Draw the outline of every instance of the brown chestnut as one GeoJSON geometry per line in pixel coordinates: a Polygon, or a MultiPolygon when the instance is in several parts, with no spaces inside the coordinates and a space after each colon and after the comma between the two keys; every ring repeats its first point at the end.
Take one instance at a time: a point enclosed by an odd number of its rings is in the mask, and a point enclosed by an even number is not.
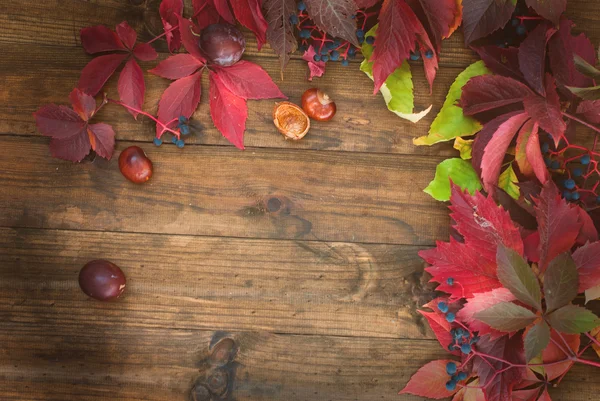
{"type": "Polygon", "coordinates": [[[118,266],[106,260],[95,260],[87,263],[81,270],[79,274],[79,285],[83,292],[87,295],[98,300],[105,301],[116,299],[124,292],[126,284],[126,279],[124,274],[118,266]]]}
{"type": "Polygon", "coordinates": [[[301,101],[302,107],[309,117],[318,121],[327,121],[332,119],[336,112],[336,104],[332,101],[328,95],[317,88],[311,88],[304,92],[301,101]]]}
{"type": "Polygon", "coordinates": [[[131,146],[122,151],[119,157],[119,168],[124,177],[133,182],[140,184],[146,182],[151,178],[153,171],[153,164],[140,147],[136,146],[131,146]]]}
{"type": "Polygon", "coordinates": [[[207,58],[209,62],[221,66],[231,66],[240,60],[245,49],[245,39],[243,35],[235,26],[227,24],[212,24],[205,28],[201,33],[199,43],[200,49],[207,58]]]}
{"type": "Polygon", "coordinates": [[[305,112],[297,105],[287,101],[276,103],[273,112],[273,118],[275,126],[286,139],[299,140],[305,136],[310,127],[310,120],[305,112]]]}

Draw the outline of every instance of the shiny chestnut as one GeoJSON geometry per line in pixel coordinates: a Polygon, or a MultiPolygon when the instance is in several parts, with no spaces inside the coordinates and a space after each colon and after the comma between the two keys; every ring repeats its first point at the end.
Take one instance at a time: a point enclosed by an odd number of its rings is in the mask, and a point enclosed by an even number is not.
{"type": "Polygon", "coordinates": [[[151,161],[140,147],[136,146],[131,146],[122,151],[119,157],[119,168],[124,177],[135,183],[141,184],[149,180],[153,173],[153,165],[151,161]]]}
{"type": "Polygon", "coordinates": [[[318,121],[327,121],[332,119],[336,112],[336,105],[327,94],[316,88],[311,88],[304,92],[301,101],[302,107],[309,117],[318,121]]]}
{"type": "Polygon", "coordinates": [[[212,24],[205,28],[201,33],[199,43],[200,49],[207,58],[209,62],[221,66],[231,66],[240,60],[245,50],[245,39],[242,33],[235,26],[227,24],[212,24]]]}
{"type": "Polygon", "coordinates": [[[113,300],[121,296],[125,289],[126,285],[126,279],[122,270],[115,264],[105,260],[95,260],[87,263],[81,270],[79,274],[79,285],[83,292],[87,295],[98,300],[105,301],[113,300]]]}
{"type": "Polygon", "coordinates": [[[282,102],[276,103],[273,112],[273,120],[275,125],[280,132],[286,139],[299,140],[303,138],[307,133],[310,127],[310,120],[309,118],[302,108],[290,102],[282,102]]]}

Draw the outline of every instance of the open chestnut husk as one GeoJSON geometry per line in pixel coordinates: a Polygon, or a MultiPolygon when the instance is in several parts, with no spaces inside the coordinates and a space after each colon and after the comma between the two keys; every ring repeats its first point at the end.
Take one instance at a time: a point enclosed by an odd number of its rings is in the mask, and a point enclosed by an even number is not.
{"type": "Polygon", "coordinates": [[[283,102],[276,103],[273,112],[273,120],[275,125],[279,131],[286,139],[299,140],[305,136],[310,128],[310,120],[308,116],[300,106],[290,102],[285,101],[283,102]]]}
{"type": "Polygon", "coordinates": [[[336,112],[336,103],[325,93],[317,88],[311,88],[304,92],[301,101],[302,107],[309,117],[318,121],[327,121],[332,119],[336,112]]]}

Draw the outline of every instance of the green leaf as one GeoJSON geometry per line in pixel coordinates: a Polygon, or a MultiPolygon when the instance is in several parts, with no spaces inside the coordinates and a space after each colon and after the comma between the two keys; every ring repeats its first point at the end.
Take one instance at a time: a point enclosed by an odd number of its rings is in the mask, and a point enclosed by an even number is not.
{"type": "Polygon", "coordinates": [[[518,185],[518,179],[514,170],[511,163],[507,168],[499,177],[498,183],[498,187],[506,192],[510,196],[514,199],[519,199],[520,195],[520,189],[518,185]]]}
{"type": "Polygon", "coordinates": [[[497,275],[500,282],[520,301],[540,311],[542,310],[541,301],[541,289],[538,280],[526,260],[514,250],[499,244],[497,251],[496,259],[497,263],[497,275]]]}
{"type": "MultiPolygon", "coordinates": [[[[386,103],[388,109],[400,117],[416,123],[429,113],[433,105],[419,113],[414,113],[414,100],[412,76],[409,63],[405,60],[386,80],[380,89],[386,103]]],[[[373,45],[369,44],[365,41],[362,46],[361,50],[364,58],[360,66],[360,70],[366,73],[369,78],[373,79],[373,63],[369,61],[373,52],[373,45]]],[[[365,34],[366,37],[371,36],[376,37],[377,24],[365,34]]]]}
{"type": "Polygon", "coordinates": [[[492,73],[485,66],[484,61],[478,61],[468,67],[462,72],[458,76],[450,88],[442,108],[430,127],[429,134],[412,140],[415,145],[426,145],[430,146],[436,143],[452,140],[457,137],[468,136],[473,135],[481,130],[482,126],[478,121],[471,117],[463,114],[462,108],[456,105],[462,94],[462,87],[473,77],[492,73]]]}
{"type": "Polygon", "coordinates": [[[546,302],[547,314],[570,303],[577,296],[579,280],[577,267],[570,253],[565,252],[554,258],[549,264],[544,276],[544,294],[546,302]]]}
{"type": "Polygon", "coordinates": [[[546,322],[540,321],[530,329],[526,333],[524,340],[524,344],[526,359],[526,361],[530,361],[539,355],[546,348],[549,343],[550,339],[550,329],[546,322]]]}
{"type": "Polygon", "coordinates": [[[535,321],[538,316],[530,310],[510,302],[503,302],[494,305],[482,311],[478,312],[474,315],[474,318],[484,323],[497,330],[504,332],[512,332],[520,330],[526,327],[535,321]]]}
{"type": "Polygon", "coordinates": [[[435,177],[423,191],[429,194],[435,199],[441,201],[449,201],[451,192],[450,180],[464,190],[467,189],[472,195],[476,190],[480,190],[482,186],[478,176],[470,162],[457,158],[443,160],[436,168],[436,172],[435,177]]]}
{"type": "Polygon", "coordinates": [[[571,87],[567,87],[572,93],[581,98],[585,100],[600,100],[600,86],[594,86],[596,87],[583,88],[571,87]]]}
{"type": "Polygon", "coordinates": [[[475,140],[466,140],[460,137],[456,137],[455,140],[453,147],[460,152],[460,157],[465,160],[471,159],[472,157],[472,148],[474,141],[475,140]]]}
{"type": "Polygon", "coordinates": [[[547,320],[552,328],[560,332],[568,334],[579,334],[587,332],[595,328],[600,325],[600,319],[592,312],[582,307],[574,305],[568,305],[559,309],[548,315],[547,320]]]}
{"type": "Polygon", "coordinates": [[[595,80],[600,80],[600,71],[590,64],[584,59],[578,55],[574,56],[575,65],[578,71],[587,76],[595,80]]]}

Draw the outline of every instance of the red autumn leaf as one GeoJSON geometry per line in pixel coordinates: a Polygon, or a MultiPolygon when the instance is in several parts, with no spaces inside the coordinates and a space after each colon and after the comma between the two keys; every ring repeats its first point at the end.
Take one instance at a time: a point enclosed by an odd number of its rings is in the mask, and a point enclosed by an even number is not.
{"type": "Polygon", "coordinates": [[[524,98],[534,93],[524,84],[511,78],[495,75],[485,75],[472,78],[467,82],[463,88],[460,103],[465,115],[472,115],[498,108],[523,102],[524,98]]]}
{"type": "Polygon", "coordinates": [[[499,303],[515,301],[516,299],[512,293],[507,289],[503,287],[500,287],[487,292],[474,294],[474,295],[457,314],[458,319],[469,327],[473,331],[478,331],[480,336],[489,335],[491,339],[495,339],[507,334],[492,328],[486,324],[474,318],[474,315],[499,303]]]}
{"type": "Polygon", "coordinates": [[[136,31],[132,28],[130,26],[125,20],[116,26],[116,32],[119,38],[124,45],[127,49],[132,50],[134,47],[137,39],[137,35],[136,31]]]}
{"type": "Polygon", "coordinates": [[[142,61],[150,61],[154,60],[158,57],[158,53],[154,49],[152,46],[147,43],[138,43],[134,48],[133,53],[136,58],[142,61]]]}
{"type": "Polygon", "coordinates": [[[244,99],[258,99],[287,98],[279,89],[266,72],[259,66],[253,63],[243,60],[241,60],[233,65],[228,67],[216,68],[215,70],[221,81],[230,92],[244,99]]]}
{"type": "Polygon", "coordinates": [[[446,388],[446,382],[450,379],[446,371],[446,365],[451,362],[456,362],[451,360],[437,360],[428,363],[419,369],[411,378],[405,387],[400,392],[400,394],[404,394],[408,393],[424,397],[435,399],[440,399],[452,396],[459,389],[452,391],[448,391],[446,388]]]}
{"type": "Polygon", "coordinates": [[[79,80],[78,87],[79,89],[92,96],[98,94],[106,82],[112,75],[123,61],[129,56],[125,53],[114,54],[102,55],[91,60],[83,69],[79,80]]]}
{"type": "MultiPolygon", "coordinates": [[[[505,366],[504,362],[488,359],[485,361],[480,357],[476,357],[473,364],[473,369],[479,375],[480,385],[485,386],[484,391],[487,401],[512,401],[512,390],[525,374],[525,369],[516,367],[506,370],[498,374],[497,372],[502,371],[505,366]]],[[[523,340],[518,334],[512,337],[504,336],[494,340],[489,339],[489,337],[482,337],[477,346],[478,351],[496,358],[502,359],[515,364],[524,364],[523,340]]]]}
{"type": "MultiPolygon", "coordinates": [[[[174,124],[173,120],[181,116],[188,118],[193,114],[197,107],[201,96],[201,80],[202,70],[192,75],[175,81],[167,88],[161,97],[158,107],[158,119],[165,124],[174,124]]],[[[160,138],[164,131],[157,124],[157,137],[160,138]]]]}
{"type": "MultiPolygon", "coordinates": [[[[125,65],[125,66],[121,72],[118,83],[118,90],[121,102],[136,109],[141,110],[143,106],[145,90],[145,84],[142,70],[133,57],[125,65]]],[[[130,109],[126,109],[137,119],[138,113],[130,109]]]]}
{"type": "Polygon", "coordinates": [[[474,51],[478,53],[479,57],[483,60],[487,68],[495,74],[501,75],[507,77],[513,78],[520,81],[523,80],[523,75],[519,67],[518,52],[519,54],[518,48],[510,47],[506,48],[502,48],[492,45],[488,45],[484,46],[470,46],[474,51]]]}
{"type": "Polygon", "coordinates": [[[100,25],[98,26],[89,27],[81,29],[80,36],[82,45],[87,53],[94,54],[102,52],[126,50],[125,46],[122,43],[117,34],[105,26],[100,25]]]}
{"type": "Polygon", "coordinates": [[[485,149],[481,165],[483,186],[488,191],[492,191],[497,184],[503,160],[506,152],[513,138],[529,118],[528,113],[522,113],[509,118],[505,123],[501,124],[488,144],[485,149]]]}
{"type": "Polygon", "coordinates": [[[578,269],[579,277],[579,292],[583,292],[589,289],[600,285],[600,242],[595,242],[593,243],[588,243],[574,251],[572,256],[578,269]]]}
{"type": "Polygon", "coordinates": [[[540,258],[539,253],[539,247],[540,241],[539,232],[535,231],[524,238],[523,242],[524,244],[525,255],[528,260],[534,263],[538,263],[540,258]]]}
{"type": "Polygon", "coordinates": [[[235,21],[233,14],[229,6],[228,0],[210,0],[218,13],[222,19],[223,19],[228,23],[234,25],[235,21]]]}
{"type": "Polygon", "coordinates": [[[199,28],[203,29],[212,24],[218,23],[220,20],[220,16],[215,8],[212,0],[192,0],[193,9],[199,28]]]}
{"type": "Polygon", "coordinates": [[[305,0],[307,11],[313,21],[320,30],[326,32],[332,36],[341,38],[360,48],[356,34],[356,20],[352,18],[358,8],[354,0],[305,0]]]}
{"type": "Polygon", "coordinates": [[[582,226],[576,241],[578,244],[583,245],[589,242],[594,242],[598,241],[599,237],[598,232],[592,219],[590,215],[582,208],[578,208],[579,218],[582,226]]]}
{"type": "Polygon", "coordinates": [[[183,12],[183,0],[162,0],[159,9],[159,11],[165,32],[169,32],[165,36],[168,46],[170,52],[173,52],[179,49],[181,45],[181,36],[179,30],[170,30],[178,25],[179,19],[183,12]]]}
{"type": "Polygon", "coordinates": [[[191,32],[196,31],[195,27],[191,21],[182,17],[179,17],[179,23],[181,38],[183,45],[187,52],[193,56],[202,63],[206,63],[206,59],[200,51],[198,42],[198,38],[191,32]]]}
{"type": "Polygon", "coordinates": [[[462,15],[462,8],[460,4],[457,0],[409,0],[408,2],[418,15],[423,17],[420,21],[427,21],[429,30],[433,44],[438,53],[441,48],[441,42],[443,38],[449,37],[455,28],[457,16],[462,15]]]}
{"type": "Polygon", "coordinates": [[[524,106],[526,111],[533,120],[537,122],[542,129],[551,134],[557,146],[567,127],[565,121],[563,120],[559,96],[556,90],[555,82],[551,75],[546,74],[546,98],[533,94],[523,99],[524,106]]]}
{"type": "Polygon", "coordinates": [[[364,9],[372,7],[381,1],[382,0],[356,0],[356,4],[359,9],[364,9]]]}
{"type": "Polygon", "coordinates": [[[212,119],[217,129],[221,132],[223,136],[240,149],[244,149],[243,139],[245,128],[245,124],[247,117],[247,108],[246,101],[242,98],[229,91],[218,74],[210,71],[210,110],[212,119]]]}
{"type": "Polygon", "coordinates": [[[580,103],[577,110],[577,113],[582,115],[588,122],[595,124],[600,124],[600,100],[591,101],[589,100],[585,100],[580,103]]]}
{"type": "Polygon", "coordinates": [[[241,24],[252,31],[256,35],[259,50],[261,49],[262,45],[266,43],[266,33],[268,25],[262,13],[260,0],[229,0],[236,18],[241,24]]]}
{"type": "Polygon", "coordinates": [[[517,390],[513,391],[512,396],[512,401],[536,401],[538,396],[540,392],[540,388],[539,387],[537,388],[521,390],[517,390]]]}
{"type": "MultiPolygon", "coordinates": [[[[550,364],[568,359],[571,356],[564,353],[563,350],[568,352],[569,349],[575,353],[579,351],[581,340],[580,335],[574,334],[561,334],[551,328],[551,341],[542,353],[542,359],[545,364],[550,364]],[[556,344],[560,344],[560,348],[556,345],[556,344]]],[[[566,361],[566,362],[549,366],[545,366],[544,369],[547,376],[547,380],[551,381],[559,377],[566,372],[573,366],[574,362],[570,361],[566,361]]]]}
{"type": "MultiPolygon", "coordinates": [[[[448,300],[444,298],[437,298],[424,305],[424,307],[432,309],[434,311],[432,312],[420,310],[418,312],[426,318],[430,327],[434,333],[443,349],[447,350],[448,345],[454,342],[454,339],[450,332],[452,328],[452,324],[447,321],[444,313],[439,310],[438,305],[439,302],[447,302],[448,300]]],[[[460,351],[457,350],[450,353],[458,356],[460,355],[460,351]]]]}
{"type": "Polygon", "coordinates": [[[178,53],[180,54],[173,55],[159,63],[156,67],[148,71],[154,74],[169,79],[174,80],[186,77],[192,74],[204,65],[200,60],[188,53],[178,53]]]}
{"type": "Polygon", "coordinates": [[[309,76],[307,80],[312,81],[313,77],[321,77],[325,71],[326,63],[321,61],[315,62],[313,57],[316,54],[313,46],[310,46],[308,50],[304,53],[302,58],[308,63],[309,71],[309,76]]]}
{"type": "Polygon", "coordinates": [[[465,43],[468,44],[478,39],[482,38],[499,29],[505,26],[515,9],[516,0],[462,0],[463,12],[463,26],[465,39],[465,43]]]}
{"type": "Polygon", "coordinates": [[[279,56],[282,70],[286,67],[292,53],[296,51],[297,47],[297,41],[294,34],[294,26],[290,21],[290,15],[296,14],[296,2],[293,0],[263,0],[263,6],[268,26],[266,34],[267,39],[271,47],[279,56]]]}
{"type": "Polygon", "coordinates": [[[566,9],[567,4],[567,0],[526,0],[526,4],[530,7],[534,9],[539,15],[551,21],[556,25],[559,25],[560,16],[566,9]]]}
{"type": "Polygon", "coordinates": [[[560,195],[557,188],[552,181],[549,181],[542,190],[539,197],[536,201],[535,210],[539,228],[540,238],[540,261],[539,265],[540,271],[544,272],[549,262],[561,253],[569,251],[575,243],[577,237],[580,231],[581,227],[577,210],[577,206],[568,204],[560,195]]]}
{"type": "Polygon", "coordinates": [[[540,23],[537,27],[530,32],[519,47],[518,54],[518,58],[520,70],[523,74],[526,81],[531,87],[541,95],[545,95],[545,90],[544,81],[546,61],[546,51],[547,43],[556,31],[556,29],[552,27],[547,23],[540,23]]]}
{"type": "Polygon", "coordinates": [[[552,401],[552,400],[548,392],[548,390],[549,389],[545,388],[540,397],[539,397],[537,401],[552,401]]]}
{"type": "Polygon", "coordinates": [[[69,96],[73,104],[73,109],[63,106],[58,106],[53,104],[44,106],[37,111],[34,115],[38,129],[43,135],[51,137],[50,146],[51,153],[55,157],[76,162],[81,161],[89,152],[91,147],[99,156],[110,159],[114,149],[114,134],[113,128],[106,124],[88,124],[89,119],[93,116],[96,110],[94,98],[75,88],[69,96]]]}
{"type": "MultiPolygon", "coordinates": [[[[531,136],[534,126],[534,122],[529,119],[523,126],[520,130],[517,137],[515,153],[515,160],[519,168],[519,172],[530,179],[534,174],[534,170],[528,158],[527,153],[527,145],[531,136]]],[[[536,131],[537,133],[537,126],[536,131]]]]}
{"type": "Polygon", "coordinates": [[[542,155],[538,132],[539,128],[537,124],[529,119],[521,129],[517,138],[515,159],[519,167],[520,172],[524,175],[530,177],[534,175],[543,185],[549,180],[549,174],[542,155]]]}

